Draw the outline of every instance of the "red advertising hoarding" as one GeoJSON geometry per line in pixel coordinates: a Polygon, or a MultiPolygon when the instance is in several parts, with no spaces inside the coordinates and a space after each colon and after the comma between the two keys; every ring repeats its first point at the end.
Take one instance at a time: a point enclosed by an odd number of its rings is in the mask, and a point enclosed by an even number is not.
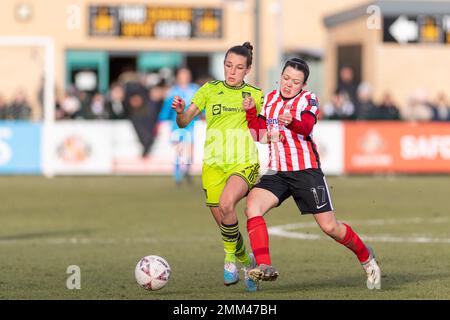
{"type": "Polygon", "coordinates": [[[381,172],[404,173],[450,173],[450,123],[415,123],[393,122],[347,122],[344,126],[345,137],[344,150],[344,171],[348,173],[366,173],[381,172]]]}

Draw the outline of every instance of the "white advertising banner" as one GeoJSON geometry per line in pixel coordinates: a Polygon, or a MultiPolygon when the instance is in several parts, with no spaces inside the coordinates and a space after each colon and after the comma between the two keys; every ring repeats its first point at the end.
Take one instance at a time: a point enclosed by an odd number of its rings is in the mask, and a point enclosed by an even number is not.
{"type": "Polygon", "coordinates": [[[322,169],[325,174],[338,175],[344,173],[344,136],[343,123],[336,121],[319,121],[314,128],[314,140],[317,146],[321,162],[322,169]]]}
{"type": "MultiPolygon", "coordinates": [[[[113,153],[112,157],[113,167],[113,172],[120,174],[160,174],[165,175],[170,174],[174,171],[174,167],[176,147],[174,143],[177,133],[172,131],[172,121],[164,121],[158,124],[156,138],[148,155],[143,157],[142,154],[143,148],[138,139],[135,129],[129,121],[113,121],[114,128],[112,138],[112,145],[113,153]]],[[[202,121],[197,121],[195,125],[194,136],[194,153],[191,174],[200,174],[205,136],[205,123],[202,121]]],[[[192,161],[184,158],[182,161],[192,161]]]]}
{"type": "MultiPolygon", "coordinates": [[[[56,122],[54,132],[54,158],[55,174],[111,174],[162,175],[169,175],[173,173],[174,167],[176,147],[174,143],[179,132],[172,132],[172,123],[168,121],[161,122],[158,126],[157,135],[153,145],[148,155],[142,156],[143,148],[132,124],[128,121],[79,121],[62,121],[56,122]]],[[[343,132],[342,123],[336,122],[319,122],[314,131],[314,139],[318,147],[323,170],[327,174],[343,174],[343,132]]],[[[193,140],[194,145],[191,174],[201,174],[206,125],[205,121],[196,121],[193,140]]],[[[268,164],[268,145],[257,143],[262,173],[266,171],[268,164]]],[[[182,154],[181,160],[185,162],[190,160],[182,154]]]]}
{"type": "MultiPolygon", "coordinates": [[[[148,156],[141,157],[142,147],[131,123],[127,121],[115,121],[113,133],[113,172],[120,174],[172,174],[174,170],[175,152],[176,148],[173,141],[176,140],[177,132],[172,132],[172,123],[169,121],[163,121],[158,126],[158,134],[148,156]]],[[[206,137],[206,121],[196,121],[193,134],[194,148],[191,171],[192,174],[201,174],[204,149],[204,144],[206,137]]],[[[262,173],[266,170],[268,163],[268,145],[257,143],[261,165],[262,173]]]]}
{"type": "Polygon", "coordinates": [[[53,141],[53,162],[55,174],[110,174],[112,171],[112,153],[111,134],[113,128],[110,121],[91,121],[73,120],[71,121],[59,121],[55,123],[53,131],[54,140],[53,141]]]}

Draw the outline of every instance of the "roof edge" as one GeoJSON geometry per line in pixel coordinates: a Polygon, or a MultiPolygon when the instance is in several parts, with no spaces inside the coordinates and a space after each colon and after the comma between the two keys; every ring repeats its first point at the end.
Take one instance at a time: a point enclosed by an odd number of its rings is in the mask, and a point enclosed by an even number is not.
{"type": "Polygon", "coordinates": [[[378,0],[369,2],[364,5],[362,5],[339,12],[338,13],[326,16],[323,20],[324,24],[327,28],[330,28],[343,23],[357,19],[365,15],[371,14],[371,12],[366,12],[369,6],[374,5],[379,7],[383,16],[412,15],[425,14],[423,15],[450,14],[450,1],[434,0],[402,0],[404,1],[396,0],[378,0]]]}

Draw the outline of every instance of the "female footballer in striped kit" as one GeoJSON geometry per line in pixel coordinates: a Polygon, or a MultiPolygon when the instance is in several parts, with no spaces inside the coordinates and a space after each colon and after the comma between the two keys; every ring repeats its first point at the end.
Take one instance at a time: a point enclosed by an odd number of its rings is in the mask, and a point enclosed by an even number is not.
{"type": "Polygon", "coordinates": [[[271,209],[280,205],[283,201],[292,196],[302,214],[313,214],[316,221],[324,233],[354,252],[367,274],[367,288],[372,289],[380,289],[381,272],[372,249],[366,246],[350,226],[337,220],[334,213],[327,183],[320,166],[320,161],[316,146],[313,140],[312,133],[319,111],[318,101],[314,93],[304,90],[309,74],[309,67],[303,59],[294,58],[286,62],[281,75],[280,89],[266,94],[260,114],[258,116],[253,100],[249,98],[244,100],[244,107],[248,124],[254,138],[258,141],[269,143],[269,170],[248,194],[245,212],[247,216],[247,227],[251,245],[258,266],[248,271],[249,277],[256,281],[271,281],[277,278],[278,272],[271,264],[268,231],[263,215],[271,209]]]}

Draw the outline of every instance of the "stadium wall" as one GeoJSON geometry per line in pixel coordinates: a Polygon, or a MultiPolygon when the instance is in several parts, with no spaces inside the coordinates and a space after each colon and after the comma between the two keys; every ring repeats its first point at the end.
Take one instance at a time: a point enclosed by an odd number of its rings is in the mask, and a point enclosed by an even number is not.
{"type": "MultiPolygon", "coordinates": [[[[157,137],[150,155],[144,158],[141,157],[142,148],[132,125],[129,121],[81,121],[59,121],[55,124],[49,151],[43,148],[44,143],[43,126],[39,123],[0,121],[0,175],[27,174],[42,175],[44,159],[53,159],[53,170],[56,175],[168,175],[172,174],[175,151],[172,142],[172,123],[164,122],[159,124],[157,137]]],[[[450,173],[450,127],[444,123],[355,122],[322,121],[315,129],[314,136],[321,159],[323,171],[328,175],[386,173],[415,173],[419,174],[450,173]]],[[[197,121],[194,132],[194,154],[192,168],[194,174],[201,174],[205,126],[205,121],[197,121]]],[[[267,145],[258,144],[262,170],[267,169],[268,159],[267,145]]]]}

